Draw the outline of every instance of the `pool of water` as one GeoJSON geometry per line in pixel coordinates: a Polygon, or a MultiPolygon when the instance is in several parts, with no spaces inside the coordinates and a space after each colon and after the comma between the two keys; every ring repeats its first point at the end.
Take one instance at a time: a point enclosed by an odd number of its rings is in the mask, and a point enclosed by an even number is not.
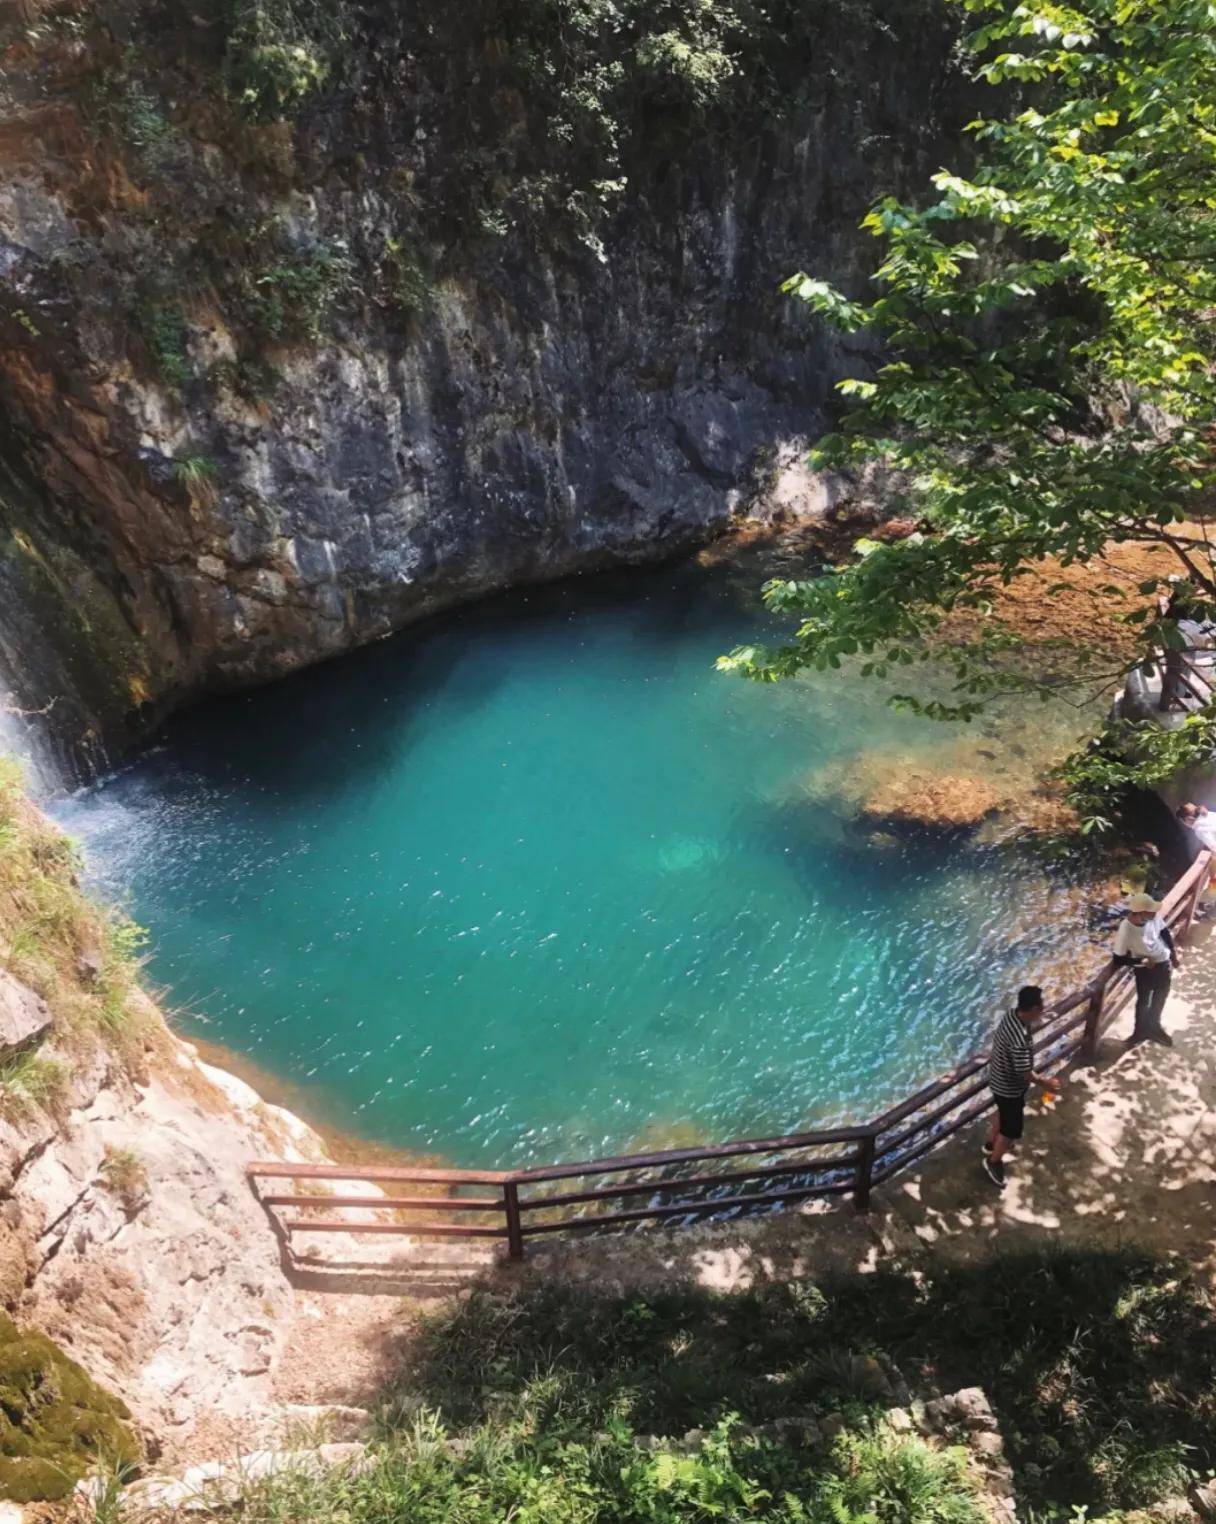
{"type": "Polygon", "coordinates": [[[811,780],[851,773],[863,753],[941,748],[942,728],[897,715],[846,673],[764,688],[713,672],[716,654],[763,631],[763,615],[740,599],[736,579],[689,566],[576,581],[496,599],[267,689],[206,705],[183,718],[135,764],[56,807],[61,821],[85,844],[93,876],[152,932],[152,970],[185,1028],[240,1052],[291,1084],[317,1117],[370,1138],[470,1165],[535,1162],[658,1142],[768,1133],[871,1110],[973,1051],[1016,982],[1078,939],[1065,896],[1031,860],[994,845],[874,843],[851,826],[846,809],[811,780]]]}

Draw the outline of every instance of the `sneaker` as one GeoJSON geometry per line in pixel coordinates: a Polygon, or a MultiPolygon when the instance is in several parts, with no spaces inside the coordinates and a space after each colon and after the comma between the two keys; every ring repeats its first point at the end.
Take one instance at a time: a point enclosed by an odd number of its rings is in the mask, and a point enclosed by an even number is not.
{"type": "Polygon", "coordinates": [[[984,1158],[987,1158],[991,1151],[993,1145],[986,1136],[981,1143],[981,1151],[984,1158]]]}
{"type": "Polygon", "coordinates": [[[994,1160],[986,1154],[983,1165],[984,1171],[988,1177],[999,1190],[1004,1190],[1006,1179],[1003,1161],[994,1160]]]}

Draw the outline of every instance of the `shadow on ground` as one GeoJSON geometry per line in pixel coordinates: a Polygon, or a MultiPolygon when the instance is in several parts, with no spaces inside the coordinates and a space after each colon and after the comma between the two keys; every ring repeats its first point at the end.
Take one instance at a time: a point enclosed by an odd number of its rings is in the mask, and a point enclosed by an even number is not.
{"type": "Polygon", "coordinates": [[[627,1424],[637,1433],[679,1436],[735,1412],[749,1425],[909,1400],[883,1376],[884,1362],[857,1356],[889,1356],[917,1397],[981,1385],[997,1414],[1022,1505],[1084,1504],[1105,1509],[1138,1507],[1182,1489],[1188,1473],[1216,1465],[1216,1316],[1206,1283],[1179,1258],[1131,1250],[1035,1248],[998,1257],[983,1266],[937,1264],[926,1271],[881,1270],[871,1275],[758,1281],[749,1289],[726,1294],[690,1287],[611,1295],[584,1288],[538,1285],[478,1293],[427,1323],[409,1348],[394,1395],[398,1414],[429,1407],[455,1432],[526,1421],[535,1442],[627,1424]]]}

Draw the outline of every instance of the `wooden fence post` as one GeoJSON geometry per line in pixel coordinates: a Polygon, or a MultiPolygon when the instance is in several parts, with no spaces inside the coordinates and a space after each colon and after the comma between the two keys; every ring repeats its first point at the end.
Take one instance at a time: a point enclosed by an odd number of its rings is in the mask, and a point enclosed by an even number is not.
{"type": "Polygon", "coordinates": [[[1097,984],[1091,994],[1087,1009],[1082,1041],[1082,1054],[1085,1059],[1092,1061],[1096,1054],[1100,1023],[1103,1009],[1105,990],[1105,982],[1097,984]]]}
{"type": "Polygon", "coordinates": [[[518,1195],[518,1184],[514,1181],[508,1181],[503,1186],[508,1243],[509,1258],[514,1261],[522,1260],[524,1251],[518,1195]]]}
{"type": "Polygon", "coordinates": [[[1167,648],[1163,653],[1163,659],[1161,665],[1161,692],[1158,707],[1161,712],[1169,712],[1177,702],[1179,707],[1186,708],[1185,698],[1182,693],[1183,671],[1183,655],[1181,651],[1167,648]]]}
{"type": "Polygon", "coordinates": [[[876,1146],[876,1135],[871,1131],[863,1137],[860,1143],[854,1178],[853,1199],[855,1210],[860,1213],[868,1211],[876,1146]]]}
{"type": "Polygon", "coordinates": [[[1195,885],[1188,897],[1188,905],[1187,912],[1180,925],[1177,940],[1180,944],[1188,943],[1199,899],[1208,882],[1213,860],[1209,859],[1203,870],[1197,877],[1195,885]]]}

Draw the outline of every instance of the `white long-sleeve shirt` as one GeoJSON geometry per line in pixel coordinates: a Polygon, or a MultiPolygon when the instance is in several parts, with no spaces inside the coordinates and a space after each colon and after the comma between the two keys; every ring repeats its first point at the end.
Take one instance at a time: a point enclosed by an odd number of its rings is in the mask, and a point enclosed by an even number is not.
{"type": "Polygon", "coordinates": [[[1204,849],[1216,852],[1216,816],[1209,812],[1197,817],[1190,827],[1204,849]]]}
{"type": "Polygon", "coordinates": [[[1166,963],[1171,958],[1172,940],[1162,917],[1158,913],[1143,925],[1137,925],[1126,917],[1120,924],[1114,937],[1113,953],[1116,958],[1146,959],[1153,963],[1166,963]]]}

